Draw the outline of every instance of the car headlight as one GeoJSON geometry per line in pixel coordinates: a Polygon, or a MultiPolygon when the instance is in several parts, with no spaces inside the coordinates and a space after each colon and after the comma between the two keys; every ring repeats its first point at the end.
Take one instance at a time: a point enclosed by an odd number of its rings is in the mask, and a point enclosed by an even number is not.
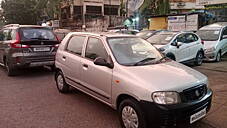
{"type": "Polygon", "coordinates": [[[155,92],[152,94],[152,98],[155,103],[160,104],[177,104],[181,102],[181,100],[179,94],[180,93],[174,92],[155,92]]]}
{"type": "Polygon", "coordinates": [[[215,47],[212,47],[205,50],[207,52],[214,52],[216,50],[215,47]]]}

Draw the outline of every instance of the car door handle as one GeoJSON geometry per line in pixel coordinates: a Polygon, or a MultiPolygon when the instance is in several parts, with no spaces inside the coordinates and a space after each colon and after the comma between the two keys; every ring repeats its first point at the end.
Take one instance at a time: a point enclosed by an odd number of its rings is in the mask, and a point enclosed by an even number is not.
{"type": "Polygon", "coordinates": [[[62,59],[64,61],[67,59],[65,58],[67,57],[63,56],[62,59]]]}
{"type": "Polygon", "coordinates": [[[87,64],[83,64],[83,67],[88,68],[88,65],[87,64]]]}

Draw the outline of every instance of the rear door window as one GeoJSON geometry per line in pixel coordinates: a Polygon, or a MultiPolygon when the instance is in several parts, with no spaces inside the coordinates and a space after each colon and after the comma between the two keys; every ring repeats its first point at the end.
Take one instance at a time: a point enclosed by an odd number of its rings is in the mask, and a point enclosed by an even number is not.
{"type": "Polygon", "coordinates": [[[53,41],[57,41],[57,40],[52,30],[47,28],[40,28],[42,27],[32,28],[27,27],[25,28],[20,28],[20,36],[22,39],[23,40],[44,40],[53,41]]]}
{"type": "Polygon", "coordinates": [[[186,35],[186,39],[185,43],[191,43],[196,41],[195,36],[192,34],[186,34],[185,37],[186,35]]]}
{"type": "Polygon", "coordinates": [[[66,46],[66,51],[67,51],[74,54],[81,55],[82,54],[82,50],[83,48],[84,42],[86,38],[85,36],[73,36],[69,41],[67,47],[66,46]]]}

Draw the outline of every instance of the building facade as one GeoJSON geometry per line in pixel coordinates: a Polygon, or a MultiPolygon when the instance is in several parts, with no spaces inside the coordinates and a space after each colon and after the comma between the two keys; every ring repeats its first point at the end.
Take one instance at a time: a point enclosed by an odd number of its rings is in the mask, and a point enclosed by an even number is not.
{"type": "Polygon", "coordinates": [[[170,0],[170,5],[171,13],[173,14],[177,14],[186,13],[193,10],[199,10],[204,9],[204,6],[202,5],[198,5],[196,2],[196,0],[170,0]]]}
{"type": "Polygon", "coordinates": [[[214,15],[215,15],[217,22],[227,22],[227,0],[197,0],[197,5],[203,5],[205,6],[205,10],[206,10],[210,13],[214,15]]]}
{"type": "Polygon", "coordinates": [[[114,22],[118,22],[119,18],[120,8],[120,0],[65,0],[60,4],[61,8],[61,19],[60,17],[61,25],[62,27],[74,29],[89,29],[94,28],[98,30],[96,31],[102,31],[107,28],[107,27],[118,23],[114,23],[114,22]]]}

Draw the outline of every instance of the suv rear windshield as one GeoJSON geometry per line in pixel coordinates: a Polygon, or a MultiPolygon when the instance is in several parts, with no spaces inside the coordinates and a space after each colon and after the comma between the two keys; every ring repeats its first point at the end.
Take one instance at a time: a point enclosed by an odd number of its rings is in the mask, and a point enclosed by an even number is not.
{"type": "Polygon", "coordinates": [[[20,36],[22,40],[46,40],[57,41],[57,40],[52,30],[47,28],[32,28],[26,27],[28,28],[20,28],[20,36]]]}

